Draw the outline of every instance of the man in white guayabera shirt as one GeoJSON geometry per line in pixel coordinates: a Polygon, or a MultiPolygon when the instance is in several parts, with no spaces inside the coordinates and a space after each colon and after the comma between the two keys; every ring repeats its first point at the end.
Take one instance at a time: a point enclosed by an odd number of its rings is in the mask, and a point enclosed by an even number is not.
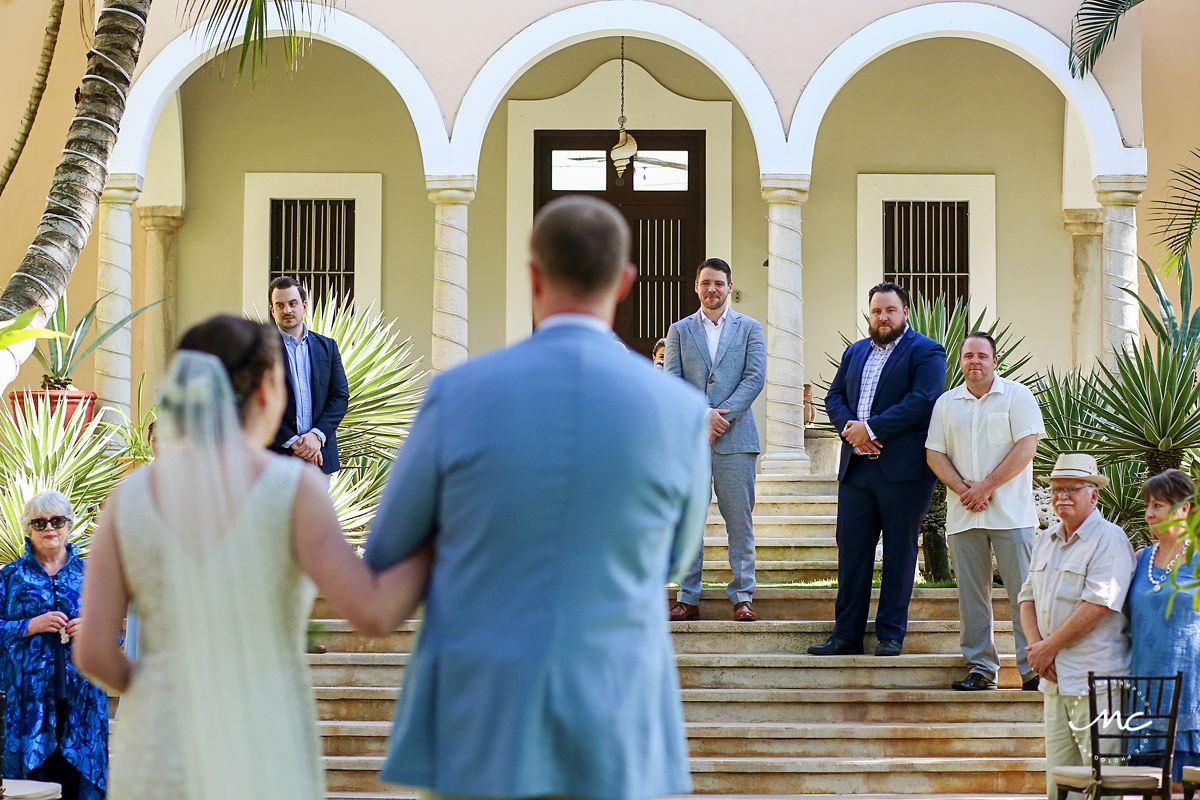
{"type": "Polygon", "coordinates": [[[1101,675],[1127,675],[1131,661],[1127,620],[1122,611],[1135,566],[1134,554],[1124,530],[1103,518],[1096,508],[1099,492],[1109,481],[1099,471],[1091,454],[1060,454],[1050,477],[1053,506],[1062,523],[1042,533],[1034,546],[1028,577],[1020,592],[1021,623],[1028,642],[1029,666],[1041,676],[1040,688],[1043,693],[1048,799],[1056,800],[1058,790],[1052,775],[1056,767],[1089,764],[1091,759],[1087,678],[1089,670],[1101,675]]]}
{"type": "Polygon", "coordinates": [[[999,362],[993,337],[978,330],[965,338],[960,348],[959,363],[965,383],[942,394],[933,409],[926,446],[927,464],[953,494],[948,497],[946,525],[959,590],[960,644],[968,666],[966,678],[952,682],[952,688],[963,691],[996,689],[999,661],[994,641],[992,599],[992,551],[1012,608],[1017,663],[1024,690],[1037,691],[1039,678],[1029,667],[1020,620],[1018,593],[1026,578],[1037,515],[1032,495],[1032,460],[1045,429],[1038,403],[1027,387],[994,374],[999,362]]]}

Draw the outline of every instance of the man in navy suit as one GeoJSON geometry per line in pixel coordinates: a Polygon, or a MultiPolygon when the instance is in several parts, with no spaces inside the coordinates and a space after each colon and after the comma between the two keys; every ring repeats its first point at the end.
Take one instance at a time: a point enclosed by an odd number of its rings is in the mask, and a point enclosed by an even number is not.
{"type": "Polygon", "coordinates": [[[813,655],[861,654],[870,598],[875,551],[882,531],[883,547],[882,583],[876,617],[877,657],[901,654],[917,560],[919,524],[930,502],[936,478],[925,462],[924,446],[933,407],[944,387],[946,363],[944,347],[908,326],[909,295],[903,287],[889,281],[874,286],[869,293],[869,337],[847,347],[826,398],[827,415],[843,438],[839,472],[838,515],[836,533],[839,555],[836,621],[832,636],[825,643],[808,648],[813,655]]]}
{"type": "Polygon", "coordinates": [[[347,379],[336,342],[307,329],[305,322],[307,310],[307,291],[295,278],[281,275],[270,282],[269,291],[271,314],[281,332],[287,387],[288,404],[271,449],[276,452],[298,456],[321,468],[328,475],[340,469],[336,437],[336,430],[347,410],[349,392],[347,379]]]}

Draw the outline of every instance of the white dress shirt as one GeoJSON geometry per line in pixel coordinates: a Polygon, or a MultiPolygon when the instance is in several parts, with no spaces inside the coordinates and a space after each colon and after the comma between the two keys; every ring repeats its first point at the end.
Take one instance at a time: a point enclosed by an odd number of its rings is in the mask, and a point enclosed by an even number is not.
{"type": "Polygon", "coordinates": [[[715,362],[722,328],[728,319],[729,305],[726,305],[719,318],[714,322],[706,315],[702,307],[697,314],[706,337],[711,362],[715,362]]]}

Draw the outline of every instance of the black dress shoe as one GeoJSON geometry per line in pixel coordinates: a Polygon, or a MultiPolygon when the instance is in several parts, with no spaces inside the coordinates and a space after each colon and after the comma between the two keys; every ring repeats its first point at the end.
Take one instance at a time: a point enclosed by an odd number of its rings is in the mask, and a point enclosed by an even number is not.
{"type": "Polygon", "coordinates": [[[1030,678],[1023,681],[1021,688],[1024,691],[1039,691],[1040,683],[1040,676],[1035,675],[1030,678]]]}
{"type": "Polygon", "coordinates": [[[994,690],[997,688],[997,682],[981,672],[970,671],[964,680],[954,681],[951,685],[951,689],[962,691],[971,691],[994,690]]]}
{"type": "Polygon", "coordinates": [[[891,639],[885,639],[879,641],[875,650],[875,656],[899,656],[902,652],[902,641],[891,639]]]}
{"type": "Polygon", "coordinates": [[[836,638],[831,636],[824,644],[809,646],[807,653],[814,655],[822,656],[831,655],[861,655],[864,651],[861,641],[858,642],[836,638]]]}

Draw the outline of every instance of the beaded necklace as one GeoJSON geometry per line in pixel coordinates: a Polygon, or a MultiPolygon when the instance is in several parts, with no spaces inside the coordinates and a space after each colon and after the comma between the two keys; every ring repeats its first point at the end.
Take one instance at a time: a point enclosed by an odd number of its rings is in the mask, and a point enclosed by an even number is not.
{"type": "Polygon", "coordinates": [[[1166,566],[1162,568],[1166,573],[1162,580],[1155,580],[1153,573],[1155,556],[1159,547],[1160,542],[1155,542],[1152,548],[1150,557],[1147,561],[1147,576],[1149,581],[1153,587],[1153,592],[1159,592],[1169,576],[1174,566],[1185,548],[1181,547],[1177,547],[1175,555],[1166,566]]]}

